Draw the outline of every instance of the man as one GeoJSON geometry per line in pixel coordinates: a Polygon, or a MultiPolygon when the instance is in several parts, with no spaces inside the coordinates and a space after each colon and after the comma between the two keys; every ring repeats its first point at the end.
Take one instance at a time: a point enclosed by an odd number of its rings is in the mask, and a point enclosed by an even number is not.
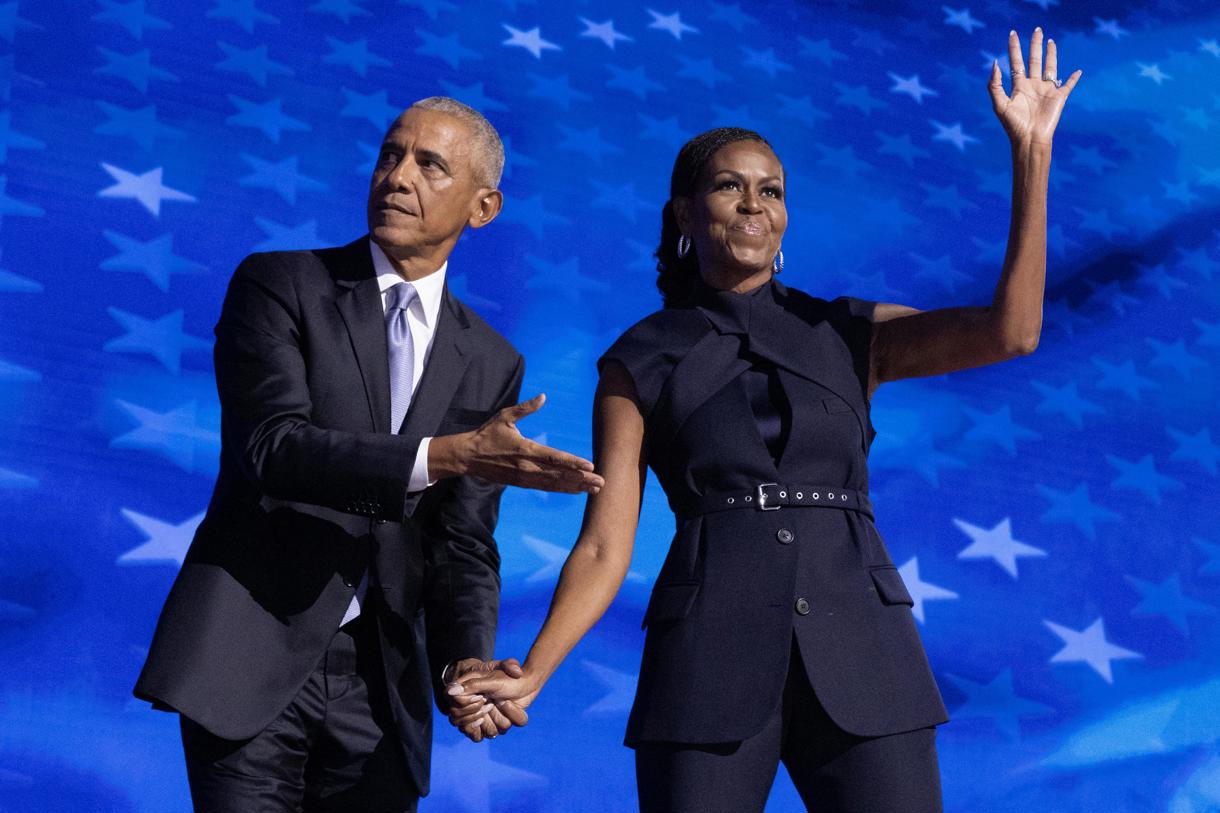
{"type": "MultiPolygon", "coordinates": [[[[436,97],[417,102],[396,120],[386,135],[373,173],[368,204],[369,235],[341,248],[251,255],[234,272],[216,329],[215,366],[222,411],[222,463],[212,499],[163,610],[135,695],[179,712],[190,786],[197,811],[412,810],[428,789],[432,696],[447,709],[443,680],[490,666],[498,606],[498,556],[493,535],[503,483],[567,492],[596,491],[602,483],[587,461],[525,440],[514,423],[541,406],[542,397],[517,405],[524,361],[513,348],[446,289],[448,254],[465,227],[481,228],[500,213],[503,148],[496,132],[480,114],[455,100],[436,97]]],[[[520,713],[508,708],[486,713],[483,732],[492,737],[520,713]]]]}

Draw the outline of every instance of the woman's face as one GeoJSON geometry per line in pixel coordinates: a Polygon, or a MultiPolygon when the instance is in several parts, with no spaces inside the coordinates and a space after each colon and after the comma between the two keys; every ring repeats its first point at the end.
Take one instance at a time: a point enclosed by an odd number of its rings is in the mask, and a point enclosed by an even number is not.
{"type": "Polygon", "coordinates": [[[692,241],[699,260],[700,272],[705,281],[725,283],[746,274],[754,274],[770,269],[781,244],[787,223],[783,167],[768,145],[754,141],[738,141],[725,146],[715,153],[706,165],[692,197],[675,199],[674,208],[679,227],[692,241]]]}

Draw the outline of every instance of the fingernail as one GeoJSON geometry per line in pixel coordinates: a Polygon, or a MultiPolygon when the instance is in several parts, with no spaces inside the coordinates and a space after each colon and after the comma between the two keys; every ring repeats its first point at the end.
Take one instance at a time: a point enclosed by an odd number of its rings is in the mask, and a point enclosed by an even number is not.
{"type": "Polygon", "coordinates": [[[1010,36],[1015,35],[1017,33],[1014,28],[1013,30],[1010,30],[1010,36]]]}
{"type": "Polygon", "coordinates": [[[1040,27],[1036,27],[1035,29],[1035,33],[1042,33],[1042,29],[1040,27]]]}
{"type": "Polygon", "coordinates": [[[464,693],[464,687],[459,684],[452,684],[447,689],[447,694],[451,696],[455,696],[460,695],[464,693]]]}

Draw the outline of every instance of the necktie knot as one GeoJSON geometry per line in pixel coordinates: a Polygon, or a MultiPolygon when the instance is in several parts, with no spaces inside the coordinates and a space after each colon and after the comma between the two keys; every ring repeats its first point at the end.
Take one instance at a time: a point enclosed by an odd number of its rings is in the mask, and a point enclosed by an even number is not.
{"type": "Polygon", "coordinates": [[[392,285],[386,292],[386,315],[396,310],[406,310],[418,294],[415,288],[410,282],[403,282],[392,285]]]}

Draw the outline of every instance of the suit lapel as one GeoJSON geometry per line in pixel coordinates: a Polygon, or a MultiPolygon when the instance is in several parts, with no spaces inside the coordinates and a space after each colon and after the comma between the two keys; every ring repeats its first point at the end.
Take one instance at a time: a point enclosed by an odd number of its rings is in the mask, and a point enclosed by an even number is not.
{"type": "Polygon", "coordinates": [[[390,418],[388,356],[384,314],[379,287],[373,272],[372,260],[366,237],[343,248],[348,254],[345,271],[351,275],[336,279],[336,284],[342,289],[336,298],[335,304],[346,326],[363,381],[374,430],[380,432],[389,431],[390,418]]]}
{"type": "Polygon", "coordinates": [[[748,368],[750,364],[739,357],[740,338],[731,334],[722,334],[710,328],[707,333],[696,343],[676,365],[666,381],[653,412],[661,420],[652,432],[665,446],[676,437],[682,426],[695,410],[748,368]]]}
{"type": "Polygon", "coordinates": [[[421,437],[434,435],[460,384],[469,359],[467,344],[469,324],[457,301],[451,296],[447,283],[442,296],[442,306],[438,312],[438,322],[433,342],[422,377],[414,393],[401,430],[402,434],[421,437]]]}
{"type": "MultiPolygon", "coordinates": [[[[851,354],[831,323],[818,315],[801,315],[781,306],[767,309],[766,318],[752,319],[749,340],[749,350],[794,374],[830,390],[850,406],[860,425],[863,439],[869,437],[867,403],[853,370],[851,354]]],[[[785,289],[776,281],[775,292],[780,299],[788,295],[785,289]]]]}

